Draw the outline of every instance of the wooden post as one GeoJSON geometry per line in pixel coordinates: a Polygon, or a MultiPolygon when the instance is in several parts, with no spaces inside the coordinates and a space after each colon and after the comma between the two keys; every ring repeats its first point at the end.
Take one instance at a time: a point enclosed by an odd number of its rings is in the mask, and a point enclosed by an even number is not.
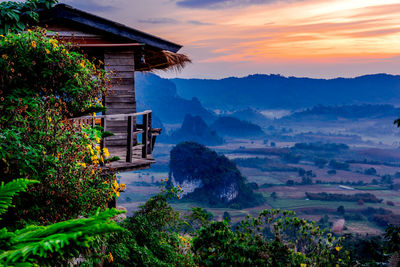
{"type": "MultiPolygon", "coordinates": [[[[106,119],[107,118],[103,117],[101,119],[101,125],[103,128],[103,132],[107,131],[106,130],[106,119]]],[[[102,150],[106,147],[106,143],[105,138],[102,138],[101,141],[100,145],[102,150]]]]}
{"type": "Polygon", "coordinates": [[[148,150],[148,114],[144,114],[143,117],[143,125],[142,142],[142,158],[147,158],[148,150]]]}
{"type": "Polygon", "coordinates": [[[151,111],[148,115],[148,136],[147,140],[149,141],[148,148],[148,153],[152,154],[152,114],[151,111]]]}
{"type": "Polygon", "coordinates": [[[126,162],[132,163],[132,159],[133,153],[132,149],[133,147],[133,121],[134,117],[132,116],[128,116],[128,125],[127,130],[128,128],[127,137],[127,147],[126,162]]]}

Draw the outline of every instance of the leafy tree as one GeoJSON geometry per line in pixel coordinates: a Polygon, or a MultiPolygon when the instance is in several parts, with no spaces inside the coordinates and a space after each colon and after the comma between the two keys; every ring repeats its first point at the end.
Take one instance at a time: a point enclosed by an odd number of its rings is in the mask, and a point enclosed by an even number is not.
{"type": "Polygon", "coordinates": [[[364,174],[369,175],[376,175],[377,173],[376,169],[374,168],[369,168],[365,170],[364,169],[364,174]]]}
{"type": "Polygon", "coordinates": [[[345,213],[345,210],[344,206],[340,205],[342,206],[340,206],[337,208],[337,212],[342,215],[345,213]]]}
{"type": "Polygon", "coordinates": [[[337,173],[336,170],[328,170],[327,173],[331,175],[335,175],[337,173]]]}
{"type": "Polygon", "coordinates": [[[232,229],[226,221],[218,222],[214,222],[200,229],[193,238],[193,243],[192,250],[199,258],[199,264],[202,266],[299,266],[303,264],[314,266],[331,265],[347,266],[348,258],[345,251],[341,248],[341,239],[336,240],[332,235],[320,230],[318,226],[313,222],[308,222],[297,217],[294,212],[275,210],[263,210],[257,218],[248,218],[240,223],[236,230],[232,229]],[[265,229],[272,229],[273,233],[272,238],[264,238],[261,233],[265,233],[265,229]]]}
{"type": "Polygon", "coordinates": [[[380,182],[383,184],[393,184],[393,179],[391,175],[385,174],[387,175],[383,175],[381,178],[380,182]]]}
{"type": "Polygon", "coordinates": [[[348,163],[344,162],[339,162],[334,159],[332,159],[329,163],[329,167],[336,170],[348,170],[350,166],[348,163]]]}
{"type": "Polygon", "coordinates": [[[225,211],[223,215],[223,220],[227,221],[229,224],[231,221],[231,217],[229,213],[230,212],[225,211]]]}
{"type": "Polygon", "coordinates": [[[293,186],[294,185],[294,181],[292,180],[287,180],[286,185],[289,186],[293,186]]]}
{"type": "Polygon", "coordinates": [[[27,23],[34,23],[38,21],[39,17],[37,10],[43,8],[49,9],[59,1],[55,0],[28,0],[23,3],[12,1],[8,1],[0,3],[0,34],[3,35],[7,34],[9,31],[14,32],[20,32],[24,31],[27,27],[27,23]]]}
{"type": "Polygon", "coordinates": [[[190,237],[182,235],[181,231],[183,230],[185,226],[179,217],[179,213],[174,210],[166,201],[171,197],[168,194],[162,193],[153,197],[142,206],[133,216],[128,218],[120,225],[126,229],[125,232],[112,235],[107,246],[107,251],[115,256],[113,264],[121,266],[132,266],[133,263],[136,266],[195,266],[193,257],[188,249],[190,237]]]}
{"type": "Polygon", "coordinates": [[[314,163],[317,167],[321,169],[325,167],[324,166],[329,162],[326,159],[322,158],[316,158],[314,161],[314,163]]]}

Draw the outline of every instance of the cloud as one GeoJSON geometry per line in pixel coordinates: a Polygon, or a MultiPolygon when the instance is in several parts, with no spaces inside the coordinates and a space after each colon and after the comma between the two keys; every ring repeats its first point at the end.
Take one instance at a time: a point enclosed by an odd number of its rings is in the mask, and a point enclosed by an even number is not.
{"type": "Polygon", "coordinates": [[[150,18],[146,19],[141,19],[137,21],[141,23],[154,24],[180,24],[181,22],[175,19],[171,18],[150,18]]]}
{"type": "Polygon", "coordinates": [[[86,1],[78,0],[66,0],[62,2],[64,3],[72,6],[75,8],[89,12],[103,12],[107,11],[108,12],[113,11],[118,9],[114,3],[114,5],[110,5],[110,3],[106,4],[99,3],[98,1],[94,0],[84,0],[86,1]]]}
{"type": "Polygon", "coordinates": [[[245,6],[261,4],[267,4],[277,2],[286,1],[284,2],[288,2],[291,0],[178,0],[176,3],[178,6],[188,8],[213,9],[211,8],[228,8],[236,6],[245,6]]]}
{"type": "Polygon", "coordinates": [[[201,26],[214,25],[216,24],[204,22],[196,20],[188,20],[187,23],[189,24],[201,26]]]}

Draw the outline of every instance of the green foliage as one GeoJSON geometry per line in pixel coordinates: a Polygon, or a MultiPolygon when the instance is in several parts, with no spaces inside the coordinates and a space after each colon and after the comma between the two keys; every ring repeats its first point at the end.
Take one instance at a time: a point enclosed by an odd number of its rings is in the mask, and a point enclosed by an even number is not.
{"type": "Polygon", "coordinates": [[[148,201],[136,212],[121,224],[127,230],[126,232],[112,235],[107,249],[113,256],[114,260],[114,264],[122,266],[195,266],[192,255],[188,248],[189,244],[188,237],[180,234],[182,228],[188,226],[179,218],[179,214],[167,203],[168,194],[163,193],[153,197],[148,201]]]}
{"type": "MultiPolygon", "coordinates": [[[[1,266],[16,265],[22,264],[25,266],[29,266],[33,264],[40,264],[40,266],[44,266],[60,264],[68,259],[82,255],[83,251],[82,248],[90,248],[97,236],[112,232],[120,231],[123,229],[113,221],[109,219],[123,212],[112,209],[100,213],[99,209],[94,216],[66,221],[47,226],[42,226],[32,225],[12,232],[4,228],[0,228],[0,262],[1,266]]],[[[2,183],[0,187],[0,209],[1,215],[9,207],[13,196],[26,190],[28,186],[37,183],[37,181],[22,179],[16,179],[6,184],[2,183]]]]}
{"type": "Polygon", "coordinates": [[[25,30],[28,23],[34,23],[38,21],[39,17],[37,10],[41,8],[49,9],[59,1],[56,0],[28,0],[23,3],[12,1],[8,1],[0,3],[0,34],[4,35],[8,33],[9,31],[14,32],[21,32],[25,30]]]}
{"type": "Polygon", "coordinates": [[[37,222],[45,224],[75,218],[80,215],[91,214],[99,207],[104,207],[108,199],[118,194],[118,185],[114,184],[115,176],[101,174],[101,164],[106,161],[107,150],[100,151],[99,141],[102,136],[101,128],[74,124],[68,117],[102,108],[98,96],[106,91],[108,82],[105,73],[79,53],[70,50],[69,45],[47,37],[43,29],[17,34],[8,34],[0,39],[0,169],[4,181],[11,181],[17,178],[25,178],[42,182],[29,188],[27,193],[20,198],[14,200],[15,208],[10,209],[6,215],[11,220],[2,220],[2,224],[10,223],[14,228],[23,225],[25,221],[37,222]]]}
{"type": "Polygon", "coordinates": [[[29,185],[33,184],[38,182],[38,181],[23,179],[16,179],[6,184],[5,185],[3,181],[0,186],[0,215],[3,215],[11,205],[12,200],[14,196],[15,196],[20,192],[26,191],[29,185]]]}
{"type": "Polygon", "coordinates": [[[8,232],[4,227],[0,233],[0,238],[2,245],[0,251],[0,263],[6,265],[26,262],[30,262],[38,264],[42,266],[47,265],[59,264],[68,259],[79,256],[83,252],[82,248],[90,248],[94,241],[96,236],[103,235],[107,233],[122,231],[124,229],[109,219],[123,212],[113,209],[109,209],[103,212],[97,212],[95,215],[88,218],[83,218],[65,221],[47,226],[38,226],[32,225],[20,230],[13,232],[8,232]]]}
{"type": "Polygon", "coordinates": [[[242,176],[235,163],[223,155],[219,155],[214,151],[200,144],[193,142],[183,142],[174,147],[170,153],[170,178],[173,177],[176,183],[180,184],[186,181],[201,181],[202,186],[198,188],[193,192],[186,195],[184,198],[205,203],[209,205],[216,206],[236,208],[255,206],[263,203],[264,199],[261,195],[254,193],[250,186],[244,182],[247,180],[242,176]],[[229,198],[226,192],[230,190],[234,197],[229,198]]]}
{"type": "Polygon", "coordinates": [[[385,231],[385,237],[387,241],[387,251],[390,253],[396,253],[394,252],[400,253],[400,226],[398,225],[391,225],[387,227],[385,231]]]}
{"type": "Polygon", "coordinates": [[[334,159],[332,159],[329,163],[329,167],[335,170],[348,170],[350,166],[347,162],[339,162],[334,159]]]}
{"type": "MultiPolygon", "coordinates": [[[[45,98],[50,106],[56,107],[62,117],[65,116],[72,117],[102,109],[95,99],[107,89],[108,81],[105,77],[105,71],[100,69],[81,54],[72,50],[69,44],[61,43],[55,39],[46,37],[46,31],[41,29],[18,34],[8,34],[0,39],[0,92],[2,109],[5,113],[3,119],[11,117],[18,107],[26,106],[28,112],[32,106],[28,100],[45,98]]],[[[0,123],[5,124],[4,119],[0,123]]]]}
{"type": "Polygon", "coordinates": [[[341,247],[342,239],[336,239],[330,234],[323,231],[313,222],[308,222],[297,217],[294,212],[275,210],[264,210],[257,218],[248,218],[240,223],[237,229],[233,230],[226,221],[220,222],[213,222],[207,226],[201,228],[193,239],[193,244],[192,248],[194,252],[199,258],[199,264],[206,266],[279,266],[298,266],[305,264],[312,266],[322,266],[326,265],[331,266],[338,264],[340,266],[347,266],[348,255],[341,247]],[[263,237],[261,233],[270,232],[272,228],[272,237],[263,237]]]}
{"type": "Polygon", "coordinates": [[[317,167],[322,169],[328,162],[326,159],[322,158],[316,158],[314,161],[314,163],[317,167]]]}

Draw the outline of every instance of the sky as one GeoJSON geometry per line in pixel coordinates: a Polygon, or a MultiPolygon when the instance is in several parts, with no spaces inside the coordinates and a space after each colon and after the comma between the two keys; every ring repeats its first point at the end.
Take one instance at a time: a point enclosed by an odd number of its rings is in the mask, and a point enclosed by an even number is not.
{"type": "Polygon", "coordinates": [[[234,76],[240,77],[256,73],[268,74],[272,73],[287,76],[324,78],[345,77],[352,77],[366,74],[381,73],[400,74],[400,1],[396,0],[84,0],[66,0],[61,2],[69,4],[75,7],[104,17],[183,45],[180,52],[188,55],[194,61],[181,72],[161,73],[161,76],[191,78],[220,78],[234,76]]]}

